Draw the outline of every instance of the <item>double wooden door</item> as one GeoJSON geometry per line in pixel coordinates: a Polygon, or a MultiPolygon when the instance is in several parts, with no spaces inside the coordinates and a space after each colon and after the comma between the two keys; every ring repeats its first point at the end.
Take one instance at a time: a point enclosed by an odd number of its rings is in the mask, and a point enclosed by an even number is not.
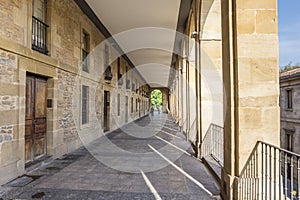
{"type": "Polygon", "coordinates": [[[47,128],[46,121],[46,107],[47,85],[47,81],[45,78],[32,75],[27,75],[26,80],[26,102],[25,125],[25,162],[28,163],[37,159],[45,155],[46,155],[46,132],[47,128]]]}

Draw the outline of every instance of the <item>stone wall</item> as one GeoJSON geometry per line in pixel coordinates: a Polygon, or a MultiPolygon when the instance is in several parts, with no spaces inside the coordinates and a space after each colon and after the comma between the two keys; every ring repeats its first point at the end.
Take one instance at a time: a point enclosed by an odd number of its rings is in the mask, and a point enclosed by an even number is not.
{"type": "MultiPolygon", "coordinates": [[[[0,51],[0,83],[2,86],[0,90],[0,112],[7,113],[13,113],[10,111],[16,111],[19,107],[19,101],[21,98],[17,95],[13,89],[13,85],[17,84],[17,57],[15,54],[1,50],[0,51]]],[[[13,128],[14,124],[17,124],[16,117],[14,117],[15,119],[9,118],[13,121],[3,120],[0,124],[0,143],[7,141],[12,141],[14,137],[13,134],[13,128]],[[6,121],[8,122],[3,122],[6,121]]]]}
{"type": "Polygon", "coordinates": [[[16,81],[17,63],[17,59],[16,55],[0,50],[0,82],[9,83],[15,83],[16,81]]]}
{"type": "Polygon", "coordinates": [[[287,141],[287,134],[291,134],[293,150],[293,152],[300,154],[300,113],[300,106],[299,108],[300,102],[300,81],[299,77],[290,77],[292,78],[282,79],[280,81],[280,110],[281,108],[280,116],[281,121],[280,132],[280,140],[281,146],[282,148],[286,148],[287,141]],[[292,92],[293,105],[292,109],[288,109],[287,106],[287,90],[291,90],[292,92]]]}
{"type": "Polygon", "coordinates": [[[24,17],[24,15],[26,16],[27,8],[27,4],[26,2],[25,4],[23,0],[13,0],[9,1],[5,0],[0,0],[0,33],[1,37],[24,45],[25,41],[25,34],[26,36],[25,29],[27,28],[27,24],[26,17],[24,17]]]}
{"type": "Polygon", "coordinates": [[[215,124],[223,127],[223,92],[222,69],[222,55],[221,24],[221,0],[215,0],[212,4],[209,12],[206,17],[205,21],[203,24],[203,31],[201,39],[201,52],[200,56],[201,64],[201,97],[202,119],[202,137],[204,138],[206,133],[209,128],[210,124],[215,124]]]}
{"type": "Polygon", "coordinates": [[[2,143],[4,141],[9,141],[13,140],[13,126],[11,125],[7,126],[1,126],[0,129],[0,143],[2,143]]]}
{"type": "Polygon", "coordinates": [[[69,72],[58,70],[57,74],[58,82],[58,89],[57,87],[58,93],[57,107],[58,111],[57,115],[58,121],[58,125],[57,129],[63,131],[64,137],[63,137],[65,142],[74,140],[78,138],[76,128],[72,111],[72,100],[74,89],[75,79],[75,75],[69,72]]]}
{"type": "MultiPolygon", "coordinates": [[[[4,182],[13,178],[20,175],[23,171],[23,167],[17,165],[22,164],[22,156],[21,152],[16,149],[21,146],[19,138],[20,133],[18,132],[19,128],[19,120],[18,115],[21,108],[20,103],[21,102],[25,103],[23,97],[19,96],[18,67],[18,57],[16,54],[0,49],[0,116],[0,178],[0,183],[4,183],[4,182]]],[[[13,9],[12,8],[9,2],[6,2],[5,4],[9,9],[13,9]]],[[[4,37],[11,37],[5,32],[0,31],[0,33],[4,34],[4,37]]],[[[12,15],[12,13],[5,13],[2,15],[12,15]]],[[[1,29],[5,29],[5,26],[1,26],[1,29]]],[[[20,42],[17,38],[16,42],[20,42]]],[[[5,3],[1,1],[0,6],[1,8],[1,3],[5,3]]]]}
{"type": "Polygon", "coordinates": [[[223,75],[225,94],[226,111],[224,115],[224,156],[224,167],[222,171],[222,176],[223,184],[222,195],[224,199],[238,199],[238,178],[258,140],[263,141],[278,146],[280,145],[280,122],[279,97],[278,40],[278,35],[277,0],[255,0],[251,1],[239,0],[230,0],[228,1],[222,1],[222,33],[223,75]]]}
{"type": "MultiPolygon", "coordinates": [[[[58,60],[63,64],[71,68],[71,70],[78,71],[78,62],[81,57],[81,22],[88,19],[83,19],[82,14],[79,8],[73,2],[69,0],[64,1],[49,1],[52,3],[48,6],[51,12],[51,24],[50,22],[51,38],[52,38],[51,45],[49,45],[52,57],[58,60]]],[[[90,24],[91,28],[95,28],[90,24]]]]}
{"type": "MultiPolygon", "coordinates": [[[[45,55],[31,49],[32,0],[14,0],[10,1],[0,0],[0,21],[2,25],[0,29],[0,152],[0,185],[24,173],[25,167],[24,159],[25,141],[25,109],[26,73],[32,73],[47,78],[47,98],[51,103],[47,109],[47,155],[56,158],[81,146],[82,143],[78,134],[78,129],[92,127],[94,123],[83,126],[75,122],[80,122],[81,109],[80,105],[81,97],[81,85],[86,84],[90,86],[90,93],[94,93],[94,87],[98,85],[96,94],[90,95],[90,116],[95,112],[100,123],[103,123],[103,99],[104,89],[111,92],[110,131],[126,124],[124,115],[125,111],[124,97],[128,95],[128,106],[129,122],[147,114],[146,109],[140,112],[135,109],[136,98],[146,102],[150,101],[139,93],[125,89],[125,81],[121,88],[117,85],[117,65],[116,58],[112,58],[111,63],[113,78],[109,84],[102,78],[98,77],[94,70],[103,67],[103,49],[100,49],[99,55],[91,59],[90,66],[90,73],[81,72],[82,48],[82,36],[84,31],[89,34],[89,49],[91,53],[105,39],[98,29],[78,7],[73,0],[65,0],[61,1],[47,0],[47,18],[46,22],[49,26],[47,34],[49,55],[45,55]],[[117,111],[117,94],[121,94],[121,116],[112,115],[117,111]],[[134,97],[134,112],[131,113],[130,97],[134,97]],[[73,105],[78,106],[74,112],[73,105]],[[92,110],[94,103],[96,109],[92,110]]],[[[132,72],[130,78],[141,86],[145,84],[143,80],[137,73],[132,72]]],[[[125,68],[129,64],[121,57],[121,71],[124,76],[125,68]]],[[[113,47],[110,46],[112,52],[110,56],[113,57],[113,47]]]]}
{"type": "Polygon", "coordinates": [[[0,96],[0,111],[10,110],[14,110],[17,109],[17,105],[18,97],[16,96],[11,96],[5,95],[7,96],[0,96]]]}

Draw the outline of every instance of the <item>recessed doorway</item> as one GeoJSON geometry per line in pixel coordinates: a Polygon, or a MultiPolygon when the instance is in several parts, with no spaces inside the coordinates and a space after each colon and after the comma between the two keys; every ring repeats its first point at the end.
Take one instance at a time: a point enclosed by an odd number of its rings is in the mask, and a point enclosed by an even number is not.
{"type": "Polygon", "coordinates": [[[47,121],[46,116],[47,112],[46,108],[47,106],[46,102],[47,94],[47,79],[43,77],[38,76],[29,74],[27,74],[26,79],[26,100],[25,123],[25,163],[29,163],[38,159],[46,155],[46,148],[47,140],[46,142],[47,121]]]}

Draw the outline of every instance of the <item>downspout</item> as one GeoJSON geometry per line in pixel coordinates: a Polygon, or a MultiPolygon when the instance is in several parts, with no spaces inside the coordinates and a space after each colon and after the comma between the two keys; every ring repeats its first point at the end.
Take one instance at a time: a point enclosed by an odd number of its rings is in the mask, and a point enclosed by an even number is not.
{"type": "Polygon", "coordinates": [[[196,118],[197,125],[196,138],[196,154],[197,158],[201,158],[201,154],[202,136],[202,124],[201,95],[201,76],[200,55],[200,24],[201,4],[201,0],[195,0],[195,6],[194,4],[195,14],[195,33],[194,37],[195,41],[195,62],[196,68],[195,72],[196,92],[196,113],[197,111],[196,118]]]}

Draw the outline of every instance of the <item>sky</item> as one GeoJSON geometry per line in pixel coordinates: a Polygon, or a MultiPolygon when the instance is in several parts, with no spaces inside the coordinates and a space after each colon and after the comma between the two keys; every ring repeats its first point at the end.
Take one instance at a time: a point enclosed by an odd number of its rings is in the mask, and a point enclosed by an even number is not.
{"type": "Polygon", "coordinates": [[[279,52],[280,54],[279,58],[279,62],[281,67],[291,62],[295,64],[300,62],[300,0],[278,0],[278,12],[279,34],[279,52]]]}

